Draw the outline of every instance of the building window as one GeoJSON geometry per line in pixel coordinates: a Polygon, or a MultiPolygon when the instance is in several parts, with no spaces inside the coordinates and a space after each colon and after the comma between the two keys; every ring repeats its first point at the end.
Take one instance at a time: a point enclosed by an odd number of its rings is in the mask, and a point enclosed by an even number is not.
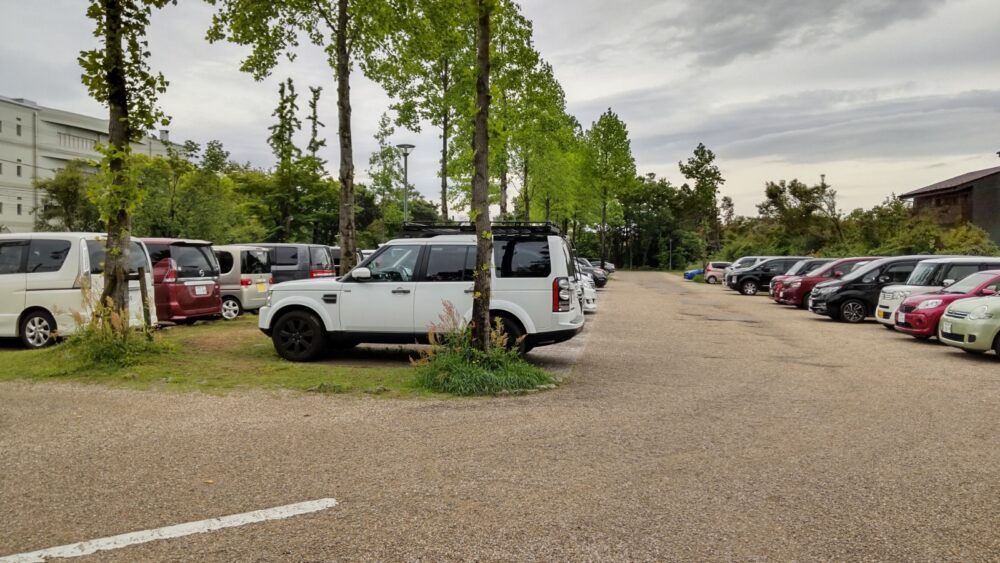
{"type": "Polygon", "coordinates": [[[16,129],[16,135],[21,137],[22,133],[22,126],[21,122],[20,124],[21,118],[17,117],[16,120],[17,121],[15,129],[16,129]]]}
{"type": "Polygon", "coordinates": [[[0,202],[0,215],[4,214],[3,213],[3,202],[0,202]]]}
{"type": "Polygon", "coordinates": [[[21,214],[22,216],[22,204],[18,203],[16,207],[16,214],[20,216],[21,214]]]}
{"type": "Polygon", "coordinates": [[[4,121],[0,120],[0,133],[2,133],[3,129],[3,122],[4,121]]]}
{"type": "Polygon", "coordinates": [[[17,159],[16,172],[16,176],[21,178],[22,174],[22,163],[21,159],[17,159]]]}

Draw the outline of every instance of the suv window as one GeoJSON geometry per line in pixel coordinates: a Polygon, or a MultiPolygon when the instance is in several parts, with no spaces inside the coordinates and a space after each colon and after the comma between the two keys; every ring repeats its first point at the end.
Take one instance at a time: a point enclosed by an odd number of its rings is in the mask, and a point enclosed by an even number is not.
{"type": "Polygon", "coordinates": [[[71,244],[69,240],[60,240],[37,239],[31,241],[30,246],[27,268],[27,273],[35,273],[56,272],[60,270],[64,264],[70,250],[71,244]]]}
{"type": "Polygon", "coordinates": [[[210,257],[211,255],[210,247],[201,245],[196,246],[188,245],[176,244],[170,246],[170,255],[173,259],[176,265],[178,279],[187,278],[196,278],[210,276],[214,275],[216,266],[210,257]]]}
{"type": "Polygon", "coordinates": [[[415,268],[420,251],[422,245],[393,245],[384,247],[365,262],[364,266],[371,270],[371,282],[405,282],[412,281],[415,268]]]}
{"type": "Polygon", "coordinates": [[[23,267],[25,254],[28,249],[28,240],[17,240],[15,241],[6,241],[0,242],[0,275],[7,274],[11,274],[24,273],[23,267]]]}
{"type": "Polygon", "coordinates": [[[329,251],[326,247],[310,247],[310,251],[311,265],[319,269],[332,269],[333,263],[329,251]]]}
{"type": "Polygon", "coordinates": [[[899,263],[888,266],[882,275],[889,277],[889,284],[901,284],[906,282],[916,265],[913,263],[899,263]]]}
{"type": "Polygon", "coordinates": [[[497,278],[547,278],[551,272],[551,263],[548,239],[544,240],[496,240],[494,244],[494,263],[497,278]]]}
{"type": "Polygon", "coordinates": [[[277,247],[274,249],[275,253],[275,257],[274,264],[282,266],[294,265],[298,265],[298,247],[277,247]]]}
{"type": "Polygon", "coordinates": [[[980,270],[979,264],[954,264],[946,270],[948,271],[936,285],[943,284],[944,280],[947,279],[955,281],[959,281],[980,270]]]}
{"type": "Polygon", "coordinates": [[[430,245],[425,280],[433,282],[452,282],[471,281],[474,268],[475,252],[473,246],[451,245],[430,245]],[[468,256],[472,254],[472,269],[468,265],[468,256]]]}
{"type": "Polygon", "coordinates": [[[228,274],[233,268],[235,261],[232,253],[228,251],[215,251],[215,255],[219,264],[220,272],[223,274],[228,274]]]}
{"type": "MultiPolygon", "coordinates": [[[[106,251],[106,242],[103,240],[88,240],[87,243],[91,274],[103,274],[105,269],[106,251]]],[[[138,241],[130,241],[129,262],[129,273],[138,273],[138,267],[145,267],[148,271],[150,267],[146,262],[146,257],[142,247],[138,241]]],[[[159,248],[162,252],[167,251],[167,246],[151,245],[147,249],[159,248]]],[[[157,261],[153,259],[153,264],[157,261]]]]}
{"type": "Polygon", "coordinates": [[[270,258],[267,250],[245,250],[240,252],[242,261],[241,273],[246,274],[257,274],[270,273],[270,258]]]}
{"type": "Polygon", "coordinates": [[[841,277],[849,273],[856,267],[863,262],[846,262],[838,265],[834,267],[830,273],[831,275],[835,275],[840,272],[841,277]]]}

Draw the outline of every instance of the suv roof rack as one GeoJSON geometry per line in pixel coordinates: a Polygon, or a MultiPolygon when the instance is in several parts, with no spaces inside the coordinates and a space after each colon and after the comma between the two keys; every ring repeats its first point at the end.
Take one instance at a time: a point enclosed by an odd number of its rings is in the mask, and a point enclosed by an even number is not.
{"type": "MultiPolygon", "coordinates": [[[[476,233],[476,226],[474,222],[464,222],[440,223],[403,223],[400,233],[400,238],[428,238],[441,235],[472,234],[476,233]]],[[[536,236],[561,235],[561,231],[555,224],[548,222],[499,221],[492,223],[491,229],[495,236],[499,236],[507,238],[518,236],[536,236]]]]}

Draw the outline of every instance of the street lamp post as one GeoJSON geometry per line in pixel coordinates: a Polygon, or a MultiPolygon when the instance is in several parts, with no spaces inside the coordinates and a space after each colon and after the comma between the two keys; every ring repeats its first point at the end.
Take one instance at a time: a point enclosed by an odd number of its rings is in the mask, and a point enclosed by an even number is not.
{"type": "Polygon", "coordinates": [[[403,202],[403,223],[408,222],[408,193],[409,189],[408,178],[408,156],[416,146],[409,144],[399,144],[395,146],[402,152],[404,159],[404,179],[403,202]]]}

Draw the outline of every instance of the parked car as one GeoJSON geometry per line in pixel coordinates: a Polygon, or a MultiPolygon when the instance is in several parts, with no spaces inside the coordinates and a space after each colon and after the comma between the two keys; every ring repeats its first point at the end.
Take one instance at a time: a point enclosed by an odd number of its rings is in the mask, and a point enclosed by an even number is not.
{"type": "Polygon", "coordinates": [[[683,278],[686,280],[693,280],[696,276],[704,274],[705,269],[701,268],[696,268],[683,272],[683,278]]]}
{"type": "Polygon", "coordinates": [[[783,274],[800,261],[809,257],[781,257],[773,258],[763,261],[752,267],[734,271],[729,274],[727,284],[744,295],[756,295],[761,287],[768,287],[772,278],[783,274]]]}
{"type": "Polygon", "coordinates": [[[197,319],[219,317],[223,314],[219,280],[219,265],[209,241],[165,238],[144,238],[152,264],[156,311],[159,320],[177,323],[191,322],[197,319]]]}
{"type": "Polygon", "coordinates": [[[577,290],[582,309],[586,313],[592,313],[597,311],[597,294],[595,285],[591,276],[582,272],[577,269],[576,276],[578,281],[577,286],[577,290]]]}
{"type": "Polygon", "coordinates": [[[784,280],[781,288],[777,291],[776,300],[780,303],[805,308],[807,304],[808,297],[813,288],[819,283],[833,279],[838,279],[876,259],[871,257],[853,257],[840,259],[829,263],[817,270],[800,275],[791,277],[784,280]]]}
{"type": "Polygon", "coordinates": [[[264,305],[267,291],[270,287],[272,279],[270,271],[270,256],[267,248],[238,245],[225,245],[212,247],[221,271],[219,281],[222,298],[222,317],[227,320],[235,319],[245,311],[257,311],[264,305]]]}
{"type": "Polygon", "coordinates": [[[612,263],[608,261],[604,261],[603,268],[600,260],[587,260],[592,266],[603,269],[609,273],[614,273],[616,270],[616,266],[612,263]]]}
{"type": "Polygon", "coordinates": [[[876,320],[889,329],[895,328],[895,312],[900,303],[909,296],[936,291],[979,271],[990,269],[1000,268],[1000,258],[978,257],[943,257],[922,261],[903,285],[889,285],[882,289],[875,315],[876,320]]]}
{"type": "Polygon", "coordinates": [[[608,282],[608,275],[606,271],[600,268],[596,268],[589,262],[584,259],[577,258],[576,261],[576,267],[585,273],[589,274],[593,279],[597,288],[602,288],[606,286],[608,282]]]}
{"type": "Polygon", "coordinates": [[[271,272],[275,284],[293,280],[327,277],[334,277],[336,273],[330,248],[324,245],[300,243],[256,243],[248,246],[263,247],[269,250],[271,266],[271,272]]]}
{"type": "MultiPolygon", "coordinates": [[[[334,275],[339,276],[345,273],[341,267],[342,249],[338,246],[328,246],[334,266],[334,275]]],[[[365,258],[361,250],[356,250],[355,264],[360,264],[365,258]]]]}
{"type": "Polygon", "coordinates": [[[920,339],[924,339],[936,336],[939,324],[946,308],[957,300],[970,298],[995,295],[1000,293],[1000,268],[974,273],[940,290],[908,297],[899,306],[895,314],[895,329],[920,339]]]}
{"type": "Polygon", "coordinates": [[[933,257],[924,255],[891,257],[875,260],[839,279],[823,282],[816,285],[810,294],[809,301],[809,310],[817,314],[828,316],[833,319],[851,323],[860,323],[867,317],[874,315],[881,288],[891,284],[904,282],[913,271],[919,262],[933,257]]]}
{"type": "MultiPolygon", "coordinates": [[[[74,313],[89,321],[93,304],[98,303],[104,287],[105,235],[96,233],[50,233],[0,234],[0,337],[18,337],[26,348],[40,348],[52,344],[57,337],[71,335],[78,329],[74,313]]],[[[129,272],[137,275],[140,267],[145,269],[147,288],[153,289],[153,279],[147,249],[141,241],[132,238],[129,248],[129,272]]],[[[139,280],[129,280],[129,326],[140,327],[144,324],[143,305],[139,280]]],[[[150,310],[150,324],[155,325],[157,321],[155,310],[150,310]]]]}
{"type": "MultiPolygon", "coordinates": [[[[462,224],[445,227],[407,225],[409,238],[391,240],[349,274],[337,279],[329,278],[289,282],[276,285],[269,291],[268,304],[260,310],[259,328],[272,339],[278,354],[291,361],[306,361],[318,358],[326,348],[349,347],[361,342],[396,343],[428,342],[428,331],[438,324],[443,302],[451,302],[464,323],[471,317],[475,243],[474,225],[462,224]]],[[[491,315],[500,320],[508,335],[508,345],[522,352],[573,338],[584,327],[584,316],[576,295],[575,265],[571,260],[571,249],[556,227],[542,223],[528,228],[521,222],[511,231],[498,222],[492,228],[494,243],[491,315]]]]}
{"type": "Polygon", "coordinates": [[[787,279],[807,274],[835,260],[831,258],[812,258],[798,261],[782,275],[774,276],[769,284],[769,294],[773,300],[777,300],[777,297],[787,279]]]}
{"type": "Polygon", "coordinates": [[[712,261],[707,264],[705,268],[704,275],[706,283],[713,284],[721,283],[719,282],[724,279],[724,272],[733,263],[727,262],[712,261]]]}
{"type": "Polygon", "coordinates": [[[730,274],[736,271],[752,267],[770,258],[777,258],[777,256],[745,256],[737,259],[724,270],[724,274],[721,279],[725,287],[729,287],[727,282],[730,274]]]}
{"type": "Polygon", "coordinates": [[[938,327],[938,337],[939,341],[950,346],[957,347],[969,353],[980,354],[992,350],[1000,356],[1000,306],[1000,299],[996,295],[957,300],[946,307],[938,327]]]}

